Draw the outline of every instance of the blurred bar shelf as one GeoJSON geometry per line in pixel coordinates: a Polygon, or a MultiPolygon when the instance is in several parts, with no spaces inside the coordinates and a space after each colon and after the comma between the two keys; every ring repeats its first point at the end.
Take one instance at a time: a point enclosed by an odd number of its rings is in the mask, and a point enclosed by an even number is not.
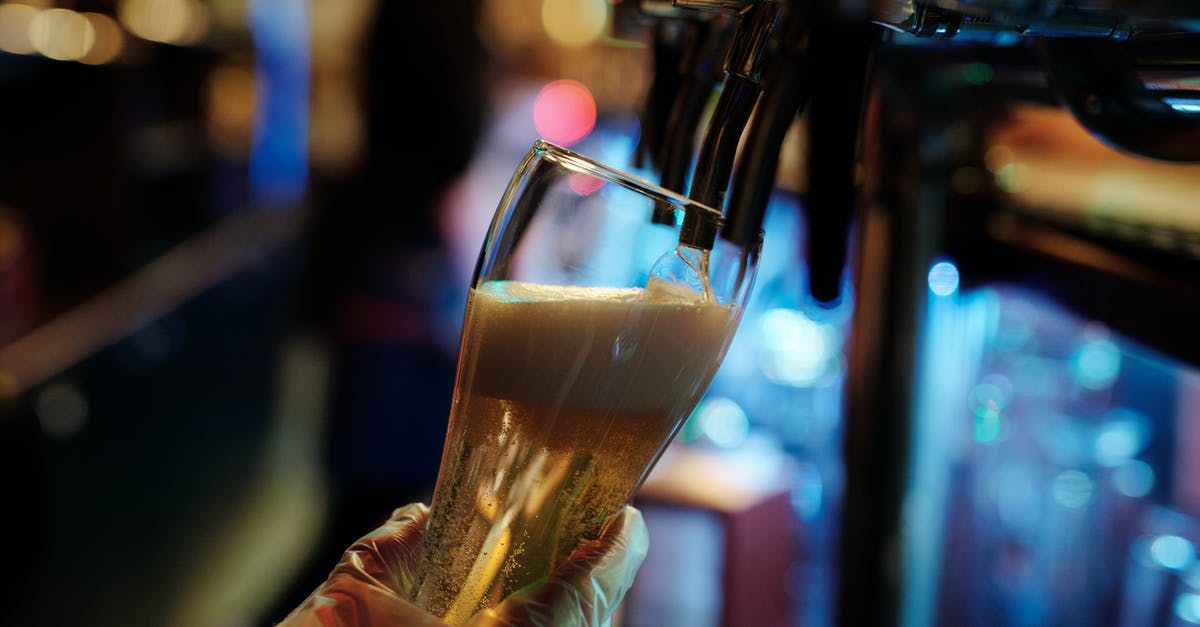
{"type": "Polygon", "coordinates": [[[969,286],[990,283],[1014,283],[1053,300],[1082,317],[1102,322],[1127,338],[1189,365],[1200,365],[1200,335],[1195,327],[1200,317],[1200,257],[1196,250],[1200,232],[1173,230],[1138,222],[1108,221],[1098,224],[1070,215],[1011,207],[993,210],[950,240],[950,250],[969,286]]]}

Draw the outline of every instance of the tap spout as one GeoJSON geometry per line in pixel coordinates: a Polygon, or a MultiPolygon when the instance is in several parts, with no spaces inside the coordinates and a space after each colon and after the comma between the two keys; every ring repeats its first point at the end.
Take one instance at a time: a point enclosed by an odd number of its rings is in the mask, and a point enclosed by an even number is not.
{"type": "Polygon", "coordinates": [[[718,99],[701,144],[694,171],[689,197],[714,208],[722,209],[739,142],[752,115],[762,91],[761,74],[770,38],[781,11],[781,4],[776,0],[760,0],[737,14],[737,26],[725,65],[725,79],[718,99]]]}
{"type": "Polygon", "coordinates": [[[721,236],[728,241],[741,245],[754,241],[761,230],[777,172],[780,153],[786,133],[805,105],[810,87],[806,72],[804,51],[807,40],[807,23],[797,11],[785,16],[779,54],[768,66],[764,80],[765,87],[757,113],[750,123],[738,166],[734,171],[726,204],[726,219],[721,236]]]}

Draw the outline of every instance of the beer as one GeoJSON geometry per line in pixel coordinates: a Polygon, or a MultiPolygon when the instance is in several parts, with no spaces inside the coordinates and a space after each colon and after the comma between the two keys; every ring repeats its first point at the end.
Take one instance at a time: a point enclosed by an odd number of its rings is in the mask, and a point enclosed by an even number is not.
{"type": "Polygon", "coordinates": [[[485,282],[469,293],[453,407],[414,601],[452,624],[460,624],[477,611],[550,574],[582,541],[598,537],[608,516],[624,506],[709,384],[737,321],[736,309],[705,301],[701,294],[654,279],[645,289],[549,286],[509,281],[485,282]]]}

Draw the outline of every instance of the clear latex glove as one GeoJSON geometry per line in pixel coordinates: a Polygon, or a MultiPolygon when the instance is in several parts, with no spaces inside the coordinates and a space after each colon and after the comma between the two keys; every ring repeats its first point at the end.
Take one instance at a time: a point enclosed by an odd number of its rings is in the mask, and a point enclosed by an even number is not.
{"type": "MultiPolygon", "coordinates": [[[[422,540],[429,514],[427,506],[417,503],[397,509],[386,523],[354,543],[344,554],[329,578],[277,627],[447,627],[445,623],[408,601],[415,582],[416,568],[420,560],[422,540]]],[[[628,590],[649,546],[648,532],[639,511],[627,505],[615,516],[599,539],[580,546],[548,579],[514,593],[496,607],[480,611],[467,622],[465,627],[600,627],[608,624],[615,609],[628,590]]]]}

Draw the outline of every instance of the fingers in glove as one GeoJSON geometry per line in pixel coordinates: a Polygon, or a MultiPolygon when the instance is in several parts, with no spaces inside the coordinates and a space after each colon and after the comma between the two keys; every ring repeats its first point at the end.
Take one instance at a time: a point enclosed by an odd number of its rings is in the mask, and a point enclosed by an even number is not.
{"type": "Polygon", "coordinates": [[[626,506],[611,520],[599,539],[581,545],[547,580],[527,587],[511,596],[494,609],[482,611],[470,623],[471,627],[599,627],[607,624],[613,612],[630,587],[648,549],[649,535],[640,512],[631,506],[626,506]]]}
{"type": "Polygon", "coordinates": [[[328,579],[281,623],[279,627],[392,627],[400,625],[407,627],[446,627],[437,618],[411,604],[407,599],[420,553],[422,540],[428,517],[428,507],[418,503],[397,509],[383,525],[358,540],[346,551],[328,579]]]}
{"type": "Polygon", "coordinates": [[[333,575],[345,574],[386,588],[400,596],[406,596],[411,587],[420,558],[422,542],[429,515],[429,508],[419,502],[395,509],[388,521],[353,544],[343,555],[341,560],[334,570],[333,575]]]}

